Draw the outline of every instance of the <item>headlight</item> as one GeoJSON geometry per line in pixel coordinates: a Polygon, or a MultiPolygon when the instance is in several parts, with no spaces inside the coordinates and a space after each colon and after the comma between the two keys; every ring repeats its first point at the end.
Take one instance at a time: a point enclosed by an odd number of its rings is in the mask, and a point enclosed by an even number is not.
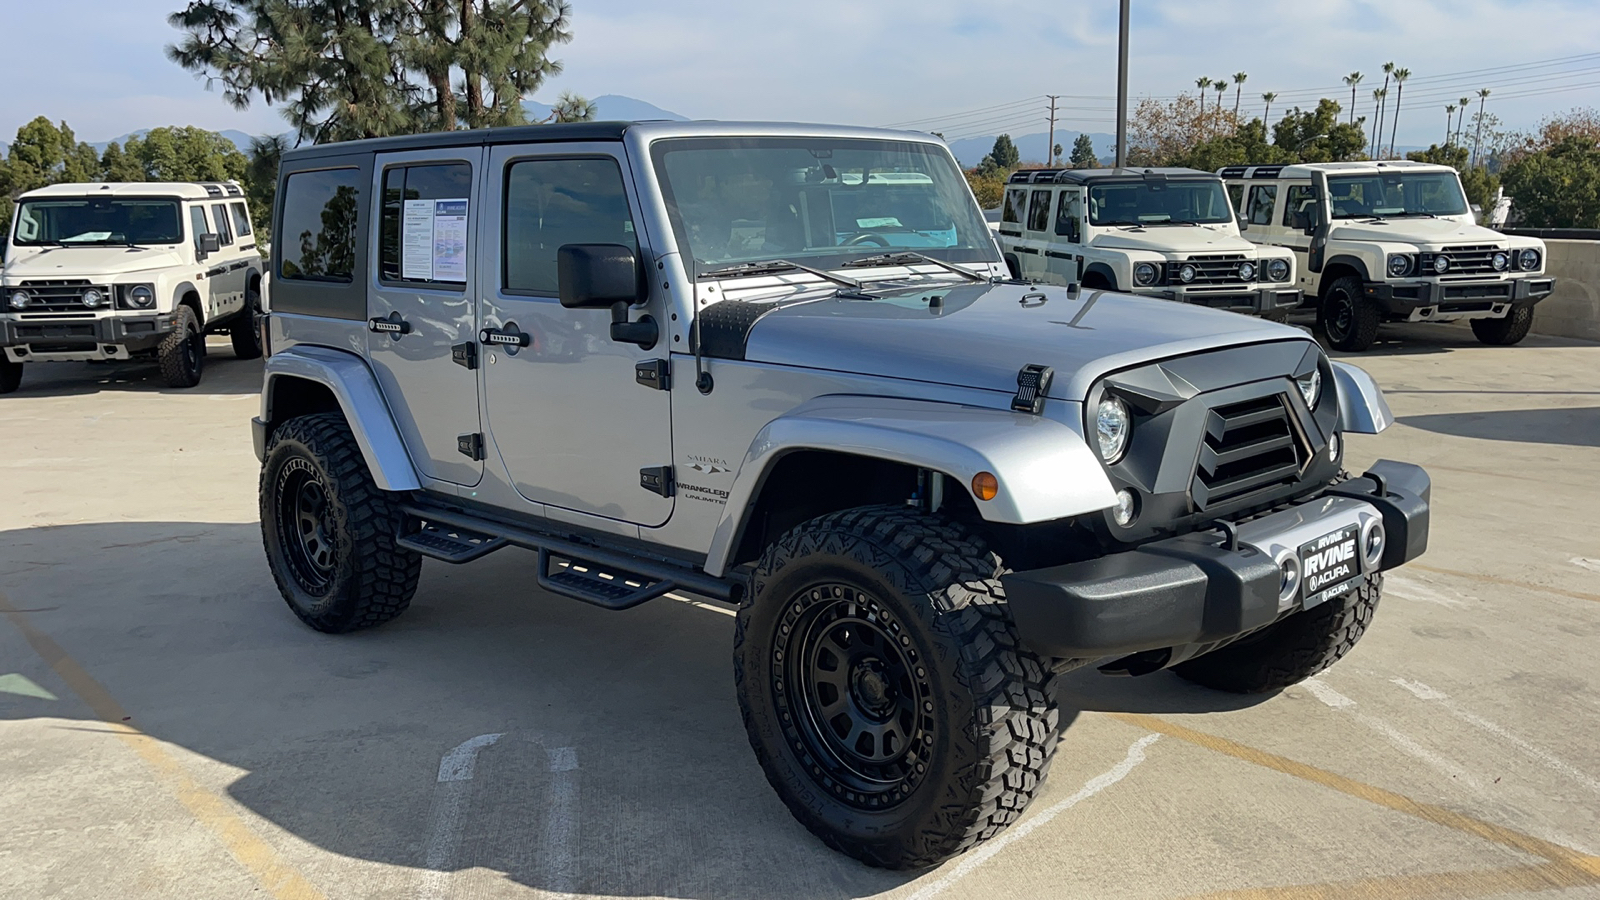
{"type": "Polygon", "coordinates": [[[1252,263],[1247,261],[1239,265],[1238,272],[1239,276],[1242,281],[1250,281],[1254,279],[1256,272],[1256,266],[1252,263]]]}
{"type": "Polygon", "coordinates": [[[152,288],[147,285],[135,285],[127,289],[124,295],[127,307],[141,309],[148,309],[153,307],[155,299],[152,288]]]}
{"type": "Polygon", "coordinates": [[[1400,277],[1405,275],[1410,271],[1411,265],[1411,256],[1397,254],[1388,256],[1387,268],[1390,277],[1400,277]]]}
{"type": "Polygon", "coordinates": [[[1538,251],[1532,248],[1522,249],[1518,255],[1519,267],[1524,270],[1538,270],[1541,259],[1538,251]]]}
{"type": "Polygon", "coordinates": [[[1284,259],[1272,259],[1267,262],[1266,269],[1268,279],[1275,282],[1288,281],[1290,274],[1290,266],[1288,261],[1284,259]]]}
{"type": "Polygon", "coordinates": [[[1509,262],[1509,258],[1507,254],[1503,252],[1495,252],[1491,258],[1491,265],[1495,271],[1504,271],[1508,268],[1509,262]]]}
{"type": "Polygon", "coordinates": [[[1193,281],[1197,275],[1197,269],[1192,265],[1185,265],[1180,269],[1178,274],[1180,281],[1187,284],[1193,281]]]}
{"type": "Polygon", "coordinates": [[[80,300],[85,307],[93,309],[101,306],[105,299],[104,293],[94,288],[86,289],[81,295],[80,300]]]}
{"type": "Polygon", "coordinates": [[[1450,269],[1451,263],[1450,259],[1446,256],[1442,255],[1434,256],[1432,267],[1435,272],[1441,275],[1445,273],[1450,269]]]}
{"type": "Polygon", "coordinates": [[[1113,464],[1121,459],[1126,449],[1131,428],[1131,418],[1126,404],[1116,397],[1106,396],[1099,403],[1096,420],[1096,433],[1100,455],[1107,464],[1113,464]]]}
{"type": "Polygon", "coordinates": [[[11,308],[20,310],[29,305],[31,299],[29,295],[26,291],[16,291],[11,294],[9,298],[9,304],[11,308]]]}
{"type": "Polygon", "coordinates": [[[1322,383],[1321,371],[1315,368],[1313,371],[1296,379],[1297,386],[1308,408],[1314,410],[1319,402],[1322,383]]]}
{"type": "Polygon", "coordinates": [[[1135,283],[1142,286],[1152,285],[1158,280],[1159,270],[1155,264],[1145,262],[1137,264],[1134,268],[1133,273],[1135,283]]]}

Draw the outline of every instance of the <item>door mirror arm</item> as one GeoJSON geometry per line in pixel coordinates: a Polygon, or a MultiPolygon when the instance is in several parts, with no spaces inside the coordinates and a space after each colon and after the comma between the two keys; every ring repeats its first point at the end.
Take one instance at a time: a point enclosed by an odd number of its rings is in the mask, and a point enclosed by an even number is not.
{"type": "Polygon", "coordinates": [[[659,339],[659,328],[655,319],[648,314],[642,315],[638,321],[629,321],[631,301],[619,300],[611,305],[612,321],[610,327],[610,338],[616,342],[633,343],[646,350],[651,349],[659,339]]]}

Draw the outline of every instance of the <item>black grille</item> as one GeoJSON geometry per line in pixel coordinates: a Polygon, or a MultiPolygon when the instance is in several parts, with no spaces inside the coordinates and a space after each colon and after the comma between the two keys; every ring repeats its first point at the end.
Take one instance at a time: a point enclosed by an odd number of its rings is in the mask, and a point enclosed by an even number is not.
{"type": "Polygon", "coordinates": [[[87,309],[81,299],[83,292],[93,286],[103,296],[99,309],[110,308],[112,299],[111,290],[108,286],[95,286],[87,279],[56,279],[52,280],[25,280],[18,287],[29,295],[29,303],[23,309],[27,311],[79,311],[87,309]]]}
{"type": "MultiPolygon", "coordinates": [[[[1241,254],[1212,255],[1190,256],[1184,263],[1196,267],[1196,278],[1189,284],[1235,284],[1244,282],[1239,273],[1240,264],[1247,258],[1241,254]]],[[[1182,265],[1176,267],[1181,270],[1182,265]]]]}
{"type": "Polygon", "coordinates": [[[1292,428],[1289,411],[1280,394],[1210,409],[1191,490],[1195,504],[1201,510],[1246,499],[1254,495],[1294,483],[1298,479],[1304,460],[1301,447],[1292,428]]]}
{"type": "MultiPolygon", "coordinates": [[[[1466,245],[1468,246],[1446,247],[1442,254],[1450,260],[1450,266],[1444,276],[1489,275],[1500,274],[1492,265],[1492,258],[1498,252],[1506,252],[1501,248],[1491,245],[1466,245]]],[[[1433,256],[1423,262],[1426,267],[1431,266],[1433,256]]],[[[1431,271],[1425,267],[1425,272],[1431,271]]]]}

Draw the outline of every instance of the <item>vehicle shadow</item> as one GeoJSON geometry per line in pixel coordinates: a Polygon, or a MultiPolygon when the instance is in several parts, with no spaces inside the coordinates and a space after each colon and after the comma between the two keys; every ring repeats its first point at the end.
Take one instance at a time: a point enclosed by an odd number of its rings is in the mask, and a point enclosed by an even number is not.
{"type": "Polygon", "coordinates": [[[170,388],[165,382],[155,360],[31,363],[26,365],[20,388],[0,402],[13,398],[77,396],[109,392],[236,395],[259,393],[261,386],[262,360],[241,360],[236,358],[226,338],[213,337],[208,342],[205,366],[200,384],[192,388],[170,388]]]}
{"type": "Polygon", "coordinates": [[[1408,416],[1397,418],[1405,425],[1431,432],[1469,438],[1517,443],[1537,443],[1576,446],[1600,447],[1600,407],[1560,407],[1544,409],[1500,410],[1408,416]]]}
{"type": "Polygon", "coordinates": [[[1376,342],[1367,350],[1359,352],[1345,352],[1328,348],[1326,335],[1318,333],[1317,338],[1331,356],[1356,363],[1364,356],[1407,356],[1441,354],[1470,349],[1479,349],[1501,353],[1529,352],[1547,348],[1597,348],[1597,343],[1569,338],[1532,334],[1514,347],[1490,347],[1478,341],[1468,326],[1459,324],[1400,323],[1380,326],[1376,342]]]}
{"type": "Polygon", "coordinates": [[[1180,714],[1237,711],[1251,708],[1271,700],[1278,692],[1244,695],[1226,693],[1202,687],[1183,680],[1169,670],[1133,678],[1105,676],[1091,666],[1055,678],[1055,694],[1063,712],[1063,718],[1085,712],[1164,714],[1180,714]]]}

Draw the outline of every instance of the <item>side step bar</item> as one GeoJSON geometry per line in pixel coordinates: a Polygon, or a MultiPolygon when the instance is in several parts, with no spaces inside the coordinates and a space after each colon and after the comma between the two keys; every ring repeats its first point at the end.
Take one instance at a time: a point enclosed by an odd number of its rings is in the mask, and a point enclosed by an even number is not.
{"type": "Polygon", "coordinates": [[[397,539],[400,546],[451,564],[469,562],[510,544],[539,552],[538,584],[545,590],[612,610],[628,609],[678,589],[735,603],[743,587],[736,582],[712,577],[701,571],[663,561],[632,556],[484,518],[461,511],[409,503],[402,505],[402,513],[420,522],[416,530],[397,539]]]}

